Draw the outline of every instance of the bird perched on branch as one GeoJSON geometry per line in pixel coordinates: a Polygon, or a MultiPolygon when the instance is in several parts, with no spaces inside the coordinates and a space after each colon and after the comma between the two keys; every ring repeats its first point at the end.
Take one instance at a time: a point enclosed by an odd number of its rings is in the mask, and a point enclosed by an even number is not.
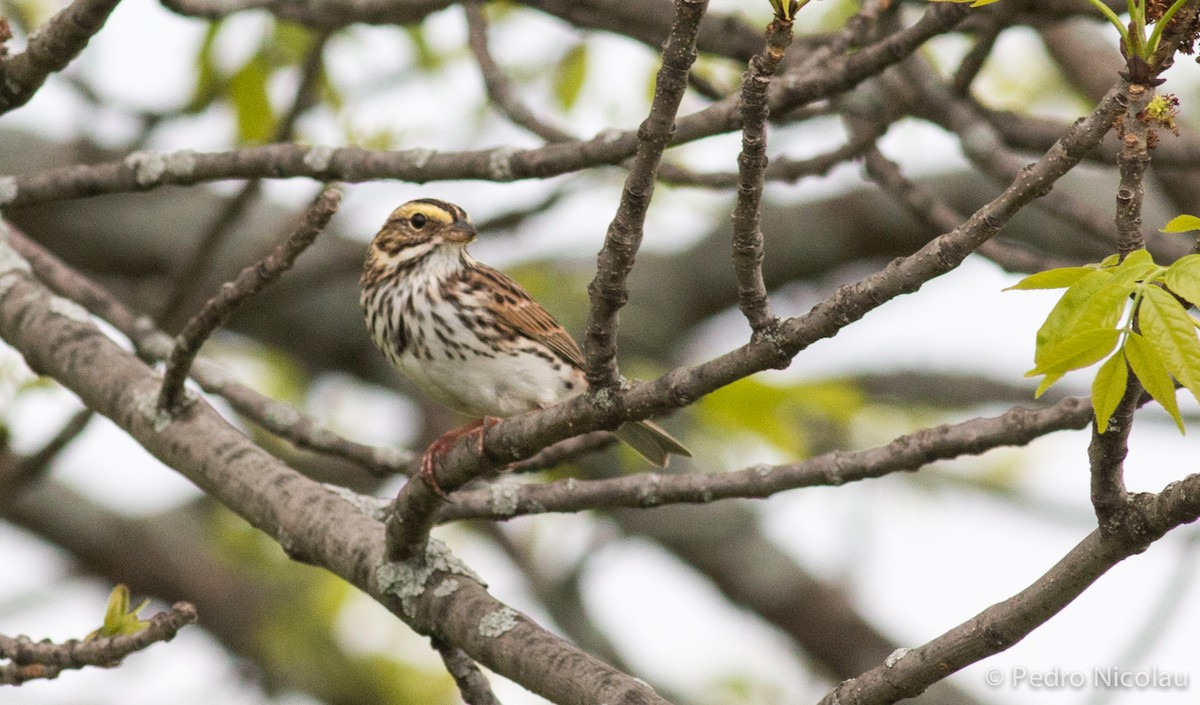
{"type": "MultiPolygon", "coordinates": [[[[586,391],[581,349],[560,324],[518,284],[504,274],[475,260],[465,248],[478,234],[463,208],[437,199],[417,199],[395,208],[369,247],[361,277],[361,301],[370,335],[392,364],[426,395],[455,410],[480,420],[447,433],[429,446],[422,458],[420,474],[441,494],[433,474],[435,462],[459,437],[477,432],[481,454],[485,428],[500,418],[551,406],[586,391]]],[[[623,423],[613,434],[654,465],[666,466],[670,454],[690,456],[688,449],[650,420],[623,423]]]]}

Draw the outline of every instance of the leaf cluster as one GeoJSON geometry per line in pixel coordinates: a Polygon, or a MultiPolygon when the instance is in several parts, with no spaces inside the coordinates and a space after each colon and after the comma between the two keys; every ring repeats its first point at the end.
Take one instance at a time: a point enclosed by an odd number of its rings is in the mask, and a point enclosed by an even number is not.
{"type": "Polygon", "coordinates": [[[1044,376],[1037,390],[1038,396],[1068,372],[1090,366],[1104,359],[1092,383],[1092,400],[1098,431],[1104,432],[1115,409],[1126,392],[1131,372],[1146,391],[1171,415],[1182,432],[1184,428],[1175,396],[1176,381],[1200,400],[1200,340],[1197,336],[1198,321],[1188,313],[1188,307],[1200,301],[1200,255],[1186,255],[1168,266],[1157,265],[1148,251],[1139,249],[1122,259],[1114,254],[1098,264],[1054,269],[1032,275],[1010,288],[1021,290],[1066,288],[1037,333],[1034,366],[1025,376],[1044,376]]]}

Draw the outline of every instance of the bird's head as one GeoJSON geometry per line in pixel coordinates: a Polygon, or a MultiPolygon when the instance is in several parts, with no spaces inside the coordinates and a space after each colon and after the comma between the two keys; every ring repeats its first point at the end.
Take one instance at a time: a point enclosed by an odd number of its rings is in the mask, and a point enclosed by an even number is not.
{"type": "Polygon", "coordinates": [[[474,240],[477,233],[465,211],[456,205],[435,199],[419,199],[407,202],[394,210],[374,239],[371,246],[372,255],[394,261],[404,261],[419,257],[444,246],[459,248],[474,240]]]}

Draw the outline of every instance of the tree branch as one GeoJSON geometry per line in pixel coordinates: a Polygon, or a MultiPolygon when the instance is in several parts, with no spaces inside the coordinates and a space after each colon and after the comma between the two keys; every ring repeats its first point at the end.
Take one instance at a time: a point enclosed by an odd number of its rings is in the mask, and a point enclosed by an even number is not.
{"type": "Polygon", "coordinates": [[[85,404],[110,418],[155,456],[275,540],[295,559],[323,566],[373,597],[420,633],[440,637],[490,669],[561,705],[581,705],[598,701],[648,705],[665,705],[649,688],[557,638],[489,595],[481,584],[438,542],[430,542],[420,559],[404,564],[385,562],[382,526],[324,487],[292,471],[232,427],[201,399],[164,424],[154,409],[160,383],[150,369],[101,333],[86,317],[75,315],[29,274],[27,265],[0,237],[0,336],[24,355],[30,367],[52,377],[79,395],[85,404]]]}
{"type": "Polygon", "coordinates": [[[51,74],[60,71],[84,49],[90,40],[103,26],[119,0],[77,0],[55,15],[31,36],[24,52],[0,60],[0,115],[25,104],[37,91],[51,74]]]}
{"type": "Polygon", "coordinates": [[[760,208],[765,172],[768,161],[766,153],[766,122],[768,117],[767,94],[770,83],[792,38],[792,22],[776,16],[767,26],[765,51],[752,58],[742,80],[741,97],[741,116],[743,125],[742,148],[738,158],[739,176],[736,205],[733,214],[733,263],[738,285],[738,305],[755,335],[770,334],[778,322],[771,309],[762,271],[764,252],[763,234],[760,225],[760,208]]]}
{"type": "MultiPolygon", "coordinates": [[[[204,391],[225,398],[237,412],[261,427],[301,448],[350,460],[373,474],[384,476],[406,472],[412,459],[412,453],[393,448],[369,446],[344,439],[292,405],[267,397],[234,380],[224,368],[203,357],[197,357],[192,369],[192,376],[204,391]]],[[[140,357],[151,362],[165,361],[174,349],[171,337],[156,329],[148,318],[136,315],[109,293],[10,226],[8,236],[10,244],[32,267],[37,277],[59,295],[79,303],[92,314],[105,320],[131,340],[140,357]]]]}
{"type": "Polygon", "coordinates": [[[1130,507],[1131,522],[1124,531],[1114,535],[1098,530],[1089,535],[1035,582],[1011,598],[990,607],[971,619],[918,648],[898,650],[883,664],[857,677],[845,681],[823,698],[820,705],[883,705],[920,694],[930,685],[967,666],[1011,647],[1068,605],[1102,575],[1122,560],[1143,551],[1168,531],[1200,518],[1200,475],[1192,475],[1184,480],[1170,485],[1157,495],[1137,495],[1130,507]]]}
{"type": "Polygon", "coordinates": [[[18,685],[28,680],[56,678],[63,670],[82,668],[86,666],[115,667],[128,655],[147,648],[155,643],[169,641],[185,626],[197,622],[196,608],[187,603],[177,603],[167,612],[154,615],[145,628],[135,634],[79,640],[72,639],[60,644],[47,641],[34,642],[26,636],[10,637],[0,634],[0,658],[7,659],[10,663],[0,664],[0,685],[18,685]]]}
{"type": "Polygon", "coordinates": [[[976,455],[1001,446],[1021,446],[1055,431],[1085,428],[1093,416],[1088,399],[1068,398],[1049,408],[1038,410],[1016,407],[996,417],[976,419],[958,424],[936,426],[899,437],[884,446],[858,451],[837,451],[800,462],[774,466],[759,465],[732,472],[671,474],[641,473],[602,480],[564,480],[543,484],[498,483],[486,488],[459,492],[437,512],[438,523],[469,519],[507,520],[519,516],[547,512],[572,512],[609,507],[647,508],[680,503],[697,504],[732,498],[765,498],[784,491],[813,486],[837,486],[850,482],[882,477],[898,471],[915,471],[932,462],[967,455],[976,455]]]}
{"type": "Polygon", "coordinates": [[[645,217],[653,193],[656,174],[663,152],[675,134],[675,117],[687,85],[688,73],[697,56],[696,39],[700,22],[707,7],[707,0],[676,0],[676,18],[664,46],[649,115],[639,127],[636,152],[623,188],[617,211],[608,228],[604,245],[597,258],[597,273],[588,288],[591,305],[584,337],[585,369],[591,396],[609,392],[619,385],[616,351],[617,314],[628,298],[626,282],[642,239],[645,217]]]}
{"type": "Polygon", "coordinates": [[[306,212],[303,220],[286,240],[278,245],[267,257],[241,271],[235,280],[222,286],[220,291],[188,323],[176,339],[175,345],[168,359],[157,404],[159,409],[173,414],[179,411],[184,383],[198,352],[209,335],[250,298],[268,286],[292,266],[296,258],[310,245],[336,212],[342,194],[332,186],[322,192],[306,212]]]}

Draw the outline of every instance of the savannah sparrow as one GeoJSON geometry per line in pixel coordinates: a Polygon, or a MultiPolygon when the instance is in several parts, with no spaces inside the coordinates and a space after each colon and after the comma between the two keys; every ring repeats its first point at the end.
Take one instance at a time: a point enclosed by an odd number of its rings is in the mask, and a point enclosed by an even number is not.
{"type": "MultiPolygon", "coordinates": [[[[544,408],[582,393],[586,387],[582,351],[561,325],[519,285],[504,274],[475,260],[465,249],[477,234],[463,208],[436,199],[417,199],[394,209],[368,250],[361,277],[361,301],[370,335],[392,364],[425,394],[453,409],[481,420],[443,435],[425,451],[420,474],[441,494],[433,474],[434,462],[459,436],[479,432],[479,450],[482,454],[483,430],[498,418],[544,408]]],[[[647,420],[624,423],[614,434],[654,465],[666,466],[669,454],[690,455],[689,451],[665,431],[647,420]]]]}

